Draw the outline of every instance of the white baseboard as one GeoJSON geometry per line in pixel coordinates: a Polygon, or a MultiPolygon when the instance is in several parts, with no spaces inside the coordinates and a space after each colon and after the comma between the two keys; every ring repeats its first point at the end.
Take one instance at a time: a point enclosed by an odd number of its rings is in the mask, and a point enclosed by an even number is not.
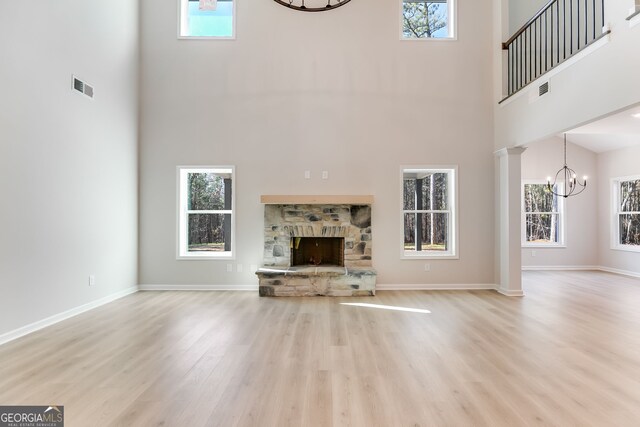
{"type": "Polygon", "coordinates": [[[376,290],[383,290],[381,291],[390,290],[493,290],[497,289],[497,284],[376,284],[376,290]]]}
{"type": "Polygon", "coordinates": [[[607,267],[603,266],[598,266],[598,270],[611,273],[628,276],[638,278],[640,278],[640,273],[624,270],[607,267]]]}
{"type": "Polygon", "coordinates": [[[579,265],[558,265],[554,266],[522,266],[522,271],[588,271],[599,270],[600,268],[599,266],[579,265]]]}
{"type": "Polygon", "coordinates": [[[600,271],[633,277],[640,278],[640,272],[636,272],[625,270],[617,269],[609,267],[603,266],[590,266],[585,266],[522,266],[522,271],[600,271]]]}
{"type": "Polygon", "coordinates": [[[138,287],[140,291],[254,291],[258,292],[258,284],[250,285],[242,284],[244,285],[204,284],[197,285],[191,284],[180,285],[176,284],[163,284],[161,285],[149,284],[139,285],[138,287]]]}
{"type": "MultiPolygon", "coordinates": [[[[46,327],[106,304],[138,291],[258,291],[258,285],[221,285],[217,284],[203,285],[159,285],[147,284],[132,287],[80,306],[0,335],[0,345],[11,341],[46,327]]],[[[475,284],[377,284],[375,289],[380,291],[395,290],[494,290],[506,296],[516,297],[525,295],[520,291],[500,290],[497,284],[475,284]]],[[[523,266],[522,271],[577,271],[594,270],[640,278],[640,273],[601,266],[523,266]]]]}
{"type": "Polygon", "coordinates": [[[524,296],[524,292],[521,290],[505,290],[498,288],[497,287],[496,291],[501,294],[510,297],[520,297],[524,296]]]}
{"type": "Polygon", "coordinates": [[[98,307],[109,303],[138,291],[138,287],[134,286],[91,302],[60,313],[30,324],[4,334],[0,335],[0,345],[4,344],[31,333],[70,318],[98,307]]]}

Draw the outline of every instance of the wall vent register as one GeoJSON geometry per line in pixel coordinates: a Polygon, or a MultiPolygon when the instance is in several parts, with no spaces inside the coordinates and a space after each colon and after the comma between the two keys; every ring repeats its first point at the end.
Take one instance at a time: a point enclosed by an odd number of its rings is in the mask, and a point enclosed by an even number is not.
{"type": "Polygon", "coordinates": [[[549,92],[549,84],[550,83],[546,82],[545,83],[539,86],[539,96],[543,96],[545,94],[549,92]]]}
{"type": "Polygon", "coordinates": [[[94,94],[94,88],[86,83],[82,81],[74,76],[73,77],[73,81],[72,86],[73,90],[77,91],[90,98],[93,98],[94,94]]]}

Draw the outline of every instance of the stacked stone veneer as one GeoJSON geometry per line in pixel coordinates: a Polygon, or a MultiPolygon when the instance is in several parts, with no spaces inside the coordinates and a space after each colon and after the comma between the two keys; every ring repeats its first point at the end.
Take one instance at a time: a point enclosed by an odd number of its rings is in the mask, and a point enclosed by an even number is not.
{"type": "Polygon", "coordinates": [[[264,266],[255,273],[259,276],[260,296],[303,296],[320,295],[339,296],[362,295],[374,295],[376,274],[372,267],[371,205],[322,205],[312,204],[290,205],[275,205],[265,204],[264,266]],[[291,268],[291,237],[344,237],[344,268],[325,267],[291,268]]]}
{"type": "Polygon", "coordinates": [[[343,237],[345,241],[344,262],[346,267],[372,267],[372,258],[371,207],[367,205],[312,205],[265,205],[264,266],[272,266],[287,267],[291,265],[290,260],[291,251],[290,246],[292,237],[343,237]]]}

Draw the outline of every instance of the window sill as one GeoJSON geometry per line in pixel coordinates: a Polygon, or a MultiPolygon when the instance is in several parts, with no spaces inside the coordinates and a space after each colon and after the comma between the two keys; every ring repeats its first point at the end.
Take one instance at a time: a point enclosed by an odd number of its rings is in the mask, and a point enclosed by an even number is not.
{"type": "Polygon", "coordinates": [[[402,37],[401,36],[400,41],[419,42],[450,42],[457,41],[457,37],[436,37],[414,38],[406,38],[402,37]]]}
{"type": "Polygon", "coordinates": [[[640,253],[640,246],[626,245],[616,245],[611,247],[612,250],[622,251],[627,252],[631,252],[640,253]]]}
{"type": "Polygon", "coordinates": [[[459,259],[459,256],[455,254],[449,253],[442,254],[430,253],[418,254],[414,255],[403,252],[400,259],[407,260],[414,260],[437,259],[442,259],[440,260],[449,259],[459,259]]]}
{"type": "Polygon", "coordinates": [[[235,36],[178,36],[177,39],[180,40],[236,40],[235,36]]]}
{"type": "Polygon", "coordinates": [[[226,261],[235,260],[235,256],[232,254],[227,255],[218,255],[214,256],[210,255],[178,255],[175,260],[182,261],[209,261],[213,260],[226,261]]]}
{"type": "Polygon", "coordinates": [[[564,244],[522,244],[521,248],[526,249],[566,249],[568,245],[564,244]]]}

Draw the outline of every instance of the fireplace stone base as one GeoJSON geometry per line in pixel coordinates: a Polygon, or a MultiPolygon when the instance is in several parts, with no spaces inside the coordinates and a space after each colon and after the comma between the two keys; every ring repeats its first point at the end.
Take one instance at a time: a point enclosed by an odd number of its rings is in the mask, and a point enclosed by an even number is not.
{"type": "Polygon", "coordinates": [[[371,268],[353,268],[322,266],[298,266],[296,267],[260,267],[256,273],[259,280],[259,296],[375,296],[376,271],[371,268]]]}

